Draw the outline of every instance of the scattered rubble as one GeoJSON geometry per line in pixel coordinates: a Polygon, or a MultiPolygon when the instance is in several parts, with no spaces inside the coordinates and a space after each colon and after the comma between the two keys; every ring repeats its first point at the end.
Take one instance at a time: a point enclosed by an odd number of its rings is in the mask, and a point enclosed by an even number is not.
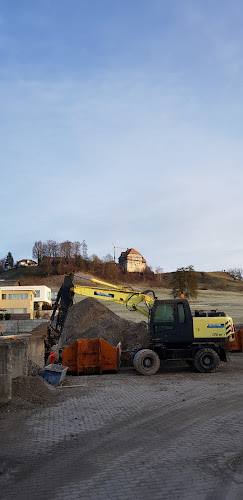
{"type": "Polygon", "coordinates": [[[44,376],[44,368],[42,368],[35,363],[31,360],[28,360],[28,375],[35,376],[39,375],[40,376],[44,376]]]}

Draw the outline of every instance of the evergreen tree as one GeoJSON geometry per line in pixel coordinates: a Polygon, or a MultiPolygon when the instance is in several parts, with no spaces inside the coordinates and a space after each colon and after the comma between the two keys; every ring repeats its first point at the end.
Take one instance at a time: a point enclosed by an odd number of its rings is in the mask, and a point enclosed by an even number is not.
{"type": "Polygon", "coordinates": [[[5,270],[8,270],[13,268],[14,266],[14,260],[11,252],[8,252],[8,253],[5,260],[5,270]]]}

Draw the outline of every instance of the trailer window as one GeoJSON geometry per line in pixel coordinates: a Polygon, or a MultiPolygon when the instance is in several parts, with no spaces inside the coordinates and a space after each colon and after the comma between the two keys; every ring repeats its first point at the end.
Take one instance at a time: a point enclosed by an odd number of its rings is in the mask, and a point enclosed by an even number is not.
{"type": "Polygon", "coordinates": [[[184,324],[186,321],[185,315],[184,304],[180,303],[178,305],[178,323],[180,324],[184,324]]]}
{"type": "Polygon", "coordinates": [[[154,318],[154,322],[156,323],[169,322],[173,323],[174,321],[174,309],[173,305],[167,304],[161,304],[156,307],[154,318]]]}

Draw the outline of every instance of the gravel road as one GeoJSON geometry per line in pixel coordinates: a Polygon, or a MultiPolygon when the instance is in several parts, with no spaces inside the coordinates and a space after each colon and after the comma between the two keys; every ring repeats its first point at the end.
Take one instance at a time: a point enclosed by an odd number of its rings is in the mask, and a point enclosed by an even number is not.
{"type": "Polygon", "coordinates": [[[241,500],[243,496],[243,354],[237,353],[231,355],[231,364],[221,363],[219,371],[214,374],[200,374],[192,372],[183,364],[175,366],[168,363],[154,377],[143,377],[127,367],[114,375],[66,377],[64,387],[56,388],[53,403],[29,407],[5,406],[0,413],[1,443],[0,490],[2,500],[50,499],[55,500],[69,499],[96,500],[140,499],[149,500],[166,499],[195,500],[241,500]]]}

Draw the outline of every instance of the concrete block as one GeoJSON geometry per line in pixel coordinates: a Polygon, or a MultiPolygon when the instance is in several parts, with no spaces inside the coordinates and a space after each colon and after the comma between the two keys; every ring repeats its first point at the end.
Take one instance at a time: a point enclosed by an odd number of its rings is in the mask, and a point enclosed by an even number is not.
{"type": "Polygon", "coordinates": [[[12,395],[12,379],[30,374],[33,375],[40,375],[44,369],[44,341],[42,337],[28,334],[22,335],[14,335],[6,337],[0,337],[0,403],[4,404],[10,402],[12,395]]]}
{"type": "Polygon", "coordinates": [[[45,349],[44,342],[43,338],[39,336],[34,336],[32,335],[28,338],[27,342],[27,346],[28,368],[28,372],[29,374],[33,374],[37,373],[38,369],[43,370],[44,370],[45,360],[45,349]]]}
{"type": "Polygon", "coordinates": [[[5,404],[11,401],[12,393],[12,379],[11,375],[12,371],[12,362],[11,347],[10,342],[6,341],[0,343],[0,403],[5,404]]]}
{"type": "Polygon", "coordinates": [[[46,323],[47,319],[35,319],[33,320],[4,320],[0,322],[2,324],[0,325],[4,327],[4,335],[7,334],[16,334],[31,333],[32,330],[38,326],[40,327],[40,330],[45,327],[42,327],[42,323],[46,323]]]}
{"type": "Polygon", "coordinates": [[[10,342],[12,354],[12,378],[15,378],[21,376],[26,376],[28,373],[28,359],[27,354],[28,342],[28,338],[24,339],[18,338],[14,338],[16,339],[10,339],[10,342]]]}

